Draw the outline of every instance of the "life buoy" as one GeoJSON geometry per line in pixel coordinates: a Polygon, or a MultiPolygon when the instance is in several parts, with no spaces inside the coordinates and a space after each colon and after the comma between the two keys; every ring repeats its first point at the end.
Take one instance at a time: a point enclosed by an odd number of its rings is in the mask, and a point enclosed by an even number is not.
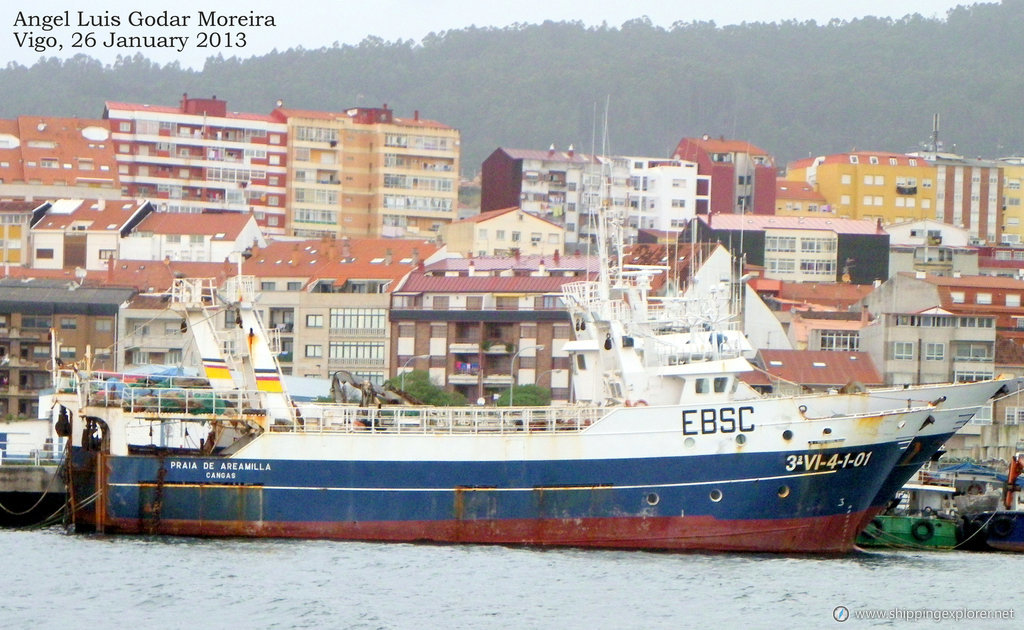
{"type": "Polygon", "coordinates": [[[981,485],[975,483],[970,485],[967,489],[967,494],[972,495],[978,495],[983,493],[983,489],[981,485]]]}
{"type": "Polygon", "coordinates": [[[935,532],[934,525],[928,520],[919,520],[911,527],[911,535],[920,542],[924,542],[929,540],[933,537],[935,532]]]}
{"type": "Polygon", "coordinates": [[[1010,516],[999,516],[994,518],[989,527],[990,535],[997,538],[1006,538],[1012,534],[1015,526],[1015,519],[1010,516]]]}
{"type": "Polygon", "coordinates": [[[644,400],[639,400],[634,403],[634,406],[648,406],[648,403],[644,400]]]}

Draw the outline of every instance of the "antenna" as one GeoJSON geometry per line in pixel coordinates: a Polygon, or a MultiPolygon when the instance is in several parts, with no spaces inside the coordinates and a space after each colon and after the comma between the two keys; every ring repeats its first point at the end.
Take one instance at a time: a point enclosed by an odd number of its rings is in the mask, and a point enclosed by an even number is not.
{"type": "Polygon", "coordinates": [[[937,112],[933,116],[933,127],[931,139],[931,149],[933,153],[937,153],[939,145],[939,124],[940,116],[937,112]]]}

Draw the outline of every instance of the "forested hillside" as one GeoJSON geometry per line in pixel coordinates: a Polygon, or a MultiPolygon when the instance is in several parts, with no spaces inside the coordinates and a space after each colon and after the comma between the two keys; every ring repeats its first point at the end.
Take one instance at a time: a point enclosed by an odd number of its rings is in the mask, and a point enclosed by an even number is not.
{"type": "Polygon", "coordinates": [[[414,110],[462,130],[463,172],[471,175],[495,147],[546,148],[549,144],[589,151],[595,144],[608,103],[609,153],[668,155],[681,137],[711,134],[748,140],[775,154],[780,164],[798,157],[853,149],[912,150],[929,137],[933,112],[942,114],[942,136],[948,150],[990,157],[1024,153],[1024,71],[1024,0],[1007,0],[952,10],[943,20],[911,16],[897,20],[871,18],[827,23],[793,22],[716,27],[713,23],[678,23],[666,30],[641,19],[618,26],[586,27],[579,23],[549,23],[503,28],[472,28],[432,34],[420,42],[368,39],[357,45],[308,50],[293,49],[244,60],[211,57],[200,72],[173,65],[159,66],[138,55],[107,66],[86,57],[41,60],[29,68],[12,63],[0,71],[0,118],[27,114],[101,116],[105,99],[175,105],[183,92],[226,99],[231,110],[267,113],[280,97],[289,107],[332,110],[386,103],[400,116],[411,116],[414,110]]]}

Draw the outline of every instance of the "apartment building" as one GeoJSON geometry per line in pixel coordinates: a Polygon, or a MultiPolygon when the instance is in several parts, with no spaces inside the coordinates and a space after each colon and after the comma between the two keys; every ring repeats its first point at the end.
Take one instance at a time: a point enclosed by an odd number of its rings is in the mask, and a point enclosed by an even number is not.
{"type": "Polygon", "coordinates": [[[449,259],[413,272],[392,294],[390,318],[391,337],[390,348],[392,375],[415,369],[428,370],[433,382],[466,396],[470,400],[489,399],[515,385],[534,384],[550,389],[554,403],[569,401],[571,364],[564,346],[572,337],[571,323],[561,300],[561,285],[580,279],[598,264],[593,256],[564,256],[544,262],[540,257],[449,259]]]}
{"type": "Polygon", "coordinates": [[[673,158],[697,163],[698,175],[708,177],[709,190],[698,189],[698,194],[702,199],[695,212],[704,215],[709,213],[774,215],[776,183],[776,173],[773,158],[764,150],[748,142],[722,138],[715,139],[705,135],[699,138],[682,138],[673,152],[673,158]]]}
{"type": "Polygon", "coordinates": [[[50,329],[55,333],[59,359],[67,365],[90,357],[94,369],[114,369],[118,308],[136,292],[132,289],[83,286],[76,282],[27,278],[0,278],[0,419],[33,419],[39,417],[38,399],[40,391],[50,386],[51,350],[50,329]]]}
{"type": "Polygon", "coordinates": [[[931,219],[924,219],[887,225],[883,228],[890,236],[890,273],[922,271],[928,273],[950,276],[954,273],[965,275],[979,275],[979,248],[970,244],[971,238],[968,230],[931,219]]]}
{"type": "Polygon", "coordinates": [[[697,163],[678,159],[662,159],[628,156],[624,158],[629,165],[628,216],[627,223],[631,228],[664,231],[682,231],[696,214],[698,207],[708,206],[709,177],[699,174],[697,163]]]}
{"type": "Polygon", "coordinates": [[[1021,186],[1024,181],[1024,157],[1010,157],[1001,159],[1004,185],[1003,190],[1003,217],[1001,227],[1000,243],[1011,246],[1024,244],[1024,191],[1021,186]]]}
{"type": "Polygon", "coordinates": [[[512,207],[482,213],[447,225],[442,231],[443,240],[452,252],[481,256],[507,256],[517,253],[522,255],[543,254],[553,255],[565,251],[565,230],[561,225],[524,211],[520,208],[512,207]]]}
{"type": "Polygon", "coordinates": [[[951,154],[930,152],[917,154],[928,160],[935,170],[935,219],[967,229],[970,233],[974,243],[996,245],[1002,241],[1004,196],[1004,163],[999,161],[966,158],[962,156],[951,154]]]}
{"type": "Polygon", "coordinates": [[[439,122],[422,118],[416,110],[411,117],[398,117],[386,104],[378,108],[358,107],[339,112],[312,111],[279,107],[272,112],[273,119],[287,126],[289,136],[288,163],[289,234],[307,238],[318,238],[324,236],[430,238],[457,216],[460,148],[460,131],[439,122]]]}
{"type": "Polygon", "coordinates": [[[881,221],[884,225],[936,217],[937,171],[933,164],[922,157],[887,152],[857,151],[803,159],[790,163],[787,168],[787,179],[806,182],[822,195],[836,216],[842,218],[881,221]]]}
{"type": "Polygon", "coordinates": [[[122,196],[114,144],[111,137],[109,122],[105,120],[35,116],[21,116],[16,119],[0,120],[0,196],[6,199],[42,202],[55,198],[117,199],[122,196]]]}
{"type": "Polygon", "coordinates": [[[268,115],[229,112],[226,101],[215,98],[190,98],[186,93],[178,106],[107,102],[103,116],[109,124],[123,196],[151,200],[160,211],[175,213],[230,212],[252,213],[266,234],[284,234],[286,228],[287,176],[287,125],[268,115]]]}

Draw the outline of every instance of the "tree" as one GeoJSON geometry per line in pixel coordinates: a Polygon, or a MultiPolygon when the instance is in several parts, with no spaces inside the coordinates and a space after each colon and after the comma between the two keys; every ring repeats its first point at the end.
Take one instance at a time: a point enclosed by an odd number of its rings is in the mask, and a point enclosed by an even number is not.
{"type": "Polygon", "coordinates": [[[417,399],[429,405],[438,406],[463,406],[467,405],[467,399],[461,393],[448,391],[432,382],[428,372],[423,370],[412,370],[389,380],[387,384],[395,388],[401,389],[417,399]]]}
{"type": "MultiPolygon", "coordinates": [[[[514,392],[511,398],[516,406],[546,406],[550,404],[551,400],[551,393],[548,389],[535,385],[523,385],[514,387],[514,392]]],[[[501,393],[496,404],[499,406],[509,406],[510,400],[510,390],[506,390],[501,393]]]]}

